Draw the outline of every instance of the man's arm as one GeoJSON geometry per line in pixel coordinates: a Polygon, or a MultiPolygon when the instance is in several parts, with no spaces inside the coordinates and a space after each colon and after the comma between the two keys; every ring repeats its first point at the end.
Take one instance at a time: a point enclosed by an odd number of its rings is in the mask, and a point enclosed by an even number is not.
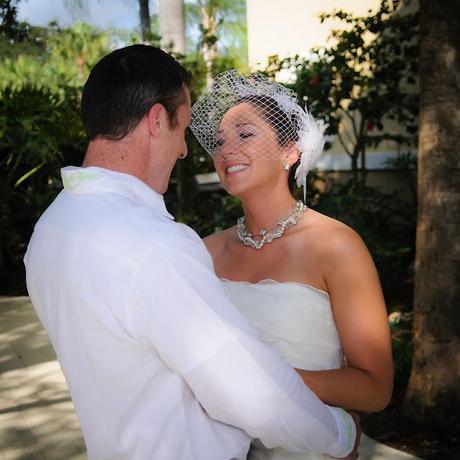
{"type": "Polygon", "coordinates": [[[219,281],[215,275],[204,247],[194,242],[189,242],[193,247],[191,251],[184,251],[177,247],[155,248],[149,251],[131,279],[131,293],[130,304],[145,305],[142,319],[148,329],[152,344],[166,363],[187,382],[202,406],[212,418],[239,427],[255,438],[259,438],[268,447],[279,446],[294,452],[312,450],[326,453],[334,457],[344,457],[352,451],[356,436],[356,429],[352,418],[344,411],[324,405],[304,384],[295,371],[272,349],[259,341],[253,328],[226,297],[219,281]]]}

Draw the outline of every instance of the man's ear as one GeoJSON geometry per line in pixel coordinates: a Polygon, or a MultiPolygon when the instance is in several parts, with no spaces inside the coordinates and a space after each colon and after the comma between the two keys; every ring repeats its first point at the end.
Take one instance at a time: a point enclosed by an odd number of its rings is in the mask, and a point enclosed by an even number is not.
{"type": "Polygon", "coordinates": [[[150,134],[154,137],[158,137],[162,131],[168,127],[167,122],[167,115],[166,110],[161,103],[155,103],[150,109],[147,115],[148,126],[150,134]]]}

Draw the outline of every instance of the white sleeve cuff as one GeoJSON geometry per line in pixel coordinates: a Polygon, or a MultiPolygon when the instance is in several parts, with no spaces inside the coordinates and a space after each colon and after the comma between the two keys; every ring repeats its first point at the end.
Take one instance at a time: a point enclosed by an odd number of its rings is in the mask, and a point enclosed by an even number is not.
{"type": "Polygon", "coordinates": [[[355,442],[357,433],[356,432],[356,426],[354,421],[350,414],[349,414],[343,409],[335,407],[327,406],[330,410],[336,421],[338,431],[338,435],[336,443],[330,446],[329,446],[327,454],[336,458],[343,458],[347,456],[352,452],[355,442]]]}

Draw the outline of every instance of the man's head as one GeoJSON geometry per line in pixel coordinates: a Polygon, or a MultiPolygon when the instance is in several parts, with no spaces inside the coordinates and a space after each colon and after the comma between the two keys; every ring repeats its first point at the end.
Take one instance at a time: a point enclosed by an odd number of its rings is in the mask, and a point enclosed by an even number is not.
{"type": "Polygon", "coordinates": [[[189,85],[190,77],[186,70],[171,56],[158,48],[145,45],[133,45],[111,52],[99,61],[92,70],[83,90],[81,105],[81,113],[84,126],[89,139],[93,140],[100,137],[110,140],[120,140],[133,130],[154,104],[159,103],[166,109],[172,129],[177,125],[176,112],[178,107],[185,102],[183,87],[189,85]]]}
{"type": "Polygon", "coordinates": [[[90,151],[95,151],[88,164],[104,166],[130,173],[137,176],[161,193],[165,191],[170,174],[175,162],[180,155],[188,153],[183,138],[185,129],[189,123],[189,115],[190,99],[187,87],[190,81],[189,73],[171,56],[160,49],[145,45],[133,45],[112,52],[100,60],[92,70],[83,90],[81,105],[81,113],[84,127],[90,141],[87,159],[90,151]],[[118,159],[116,152],[124,151],[118,159]],[[102,165],[98,160],[104,158],[102,165]],[[111,150],[115,154],[110,158],[111,150]],[[97,155],[103,150],[103,155],[97,155]]]}

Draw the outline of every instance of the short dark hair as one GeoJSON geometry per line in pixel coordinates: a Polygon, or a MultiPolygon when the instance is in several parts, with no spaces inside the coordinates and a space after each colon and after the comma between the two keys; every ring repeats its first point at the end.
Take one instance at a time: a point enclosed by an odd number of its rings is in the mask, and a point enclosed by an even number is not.
{"type": "Polygon", "coordinates": [[[178,107],[184,102],[184,96],[183,87],[190,85],[190,74],[170,55],[158,48],[152,46],[137,44],[113,51],[101,59],[92,70],[84,87],[81,102],[81,114],[84,127],[88,137],[92,140],[100,136],[110,140],[120,140],[133,130],[154,104],[161,103],[166,109],[171,127],[175,127],[177,122],[176,112],[178,107]]]}

